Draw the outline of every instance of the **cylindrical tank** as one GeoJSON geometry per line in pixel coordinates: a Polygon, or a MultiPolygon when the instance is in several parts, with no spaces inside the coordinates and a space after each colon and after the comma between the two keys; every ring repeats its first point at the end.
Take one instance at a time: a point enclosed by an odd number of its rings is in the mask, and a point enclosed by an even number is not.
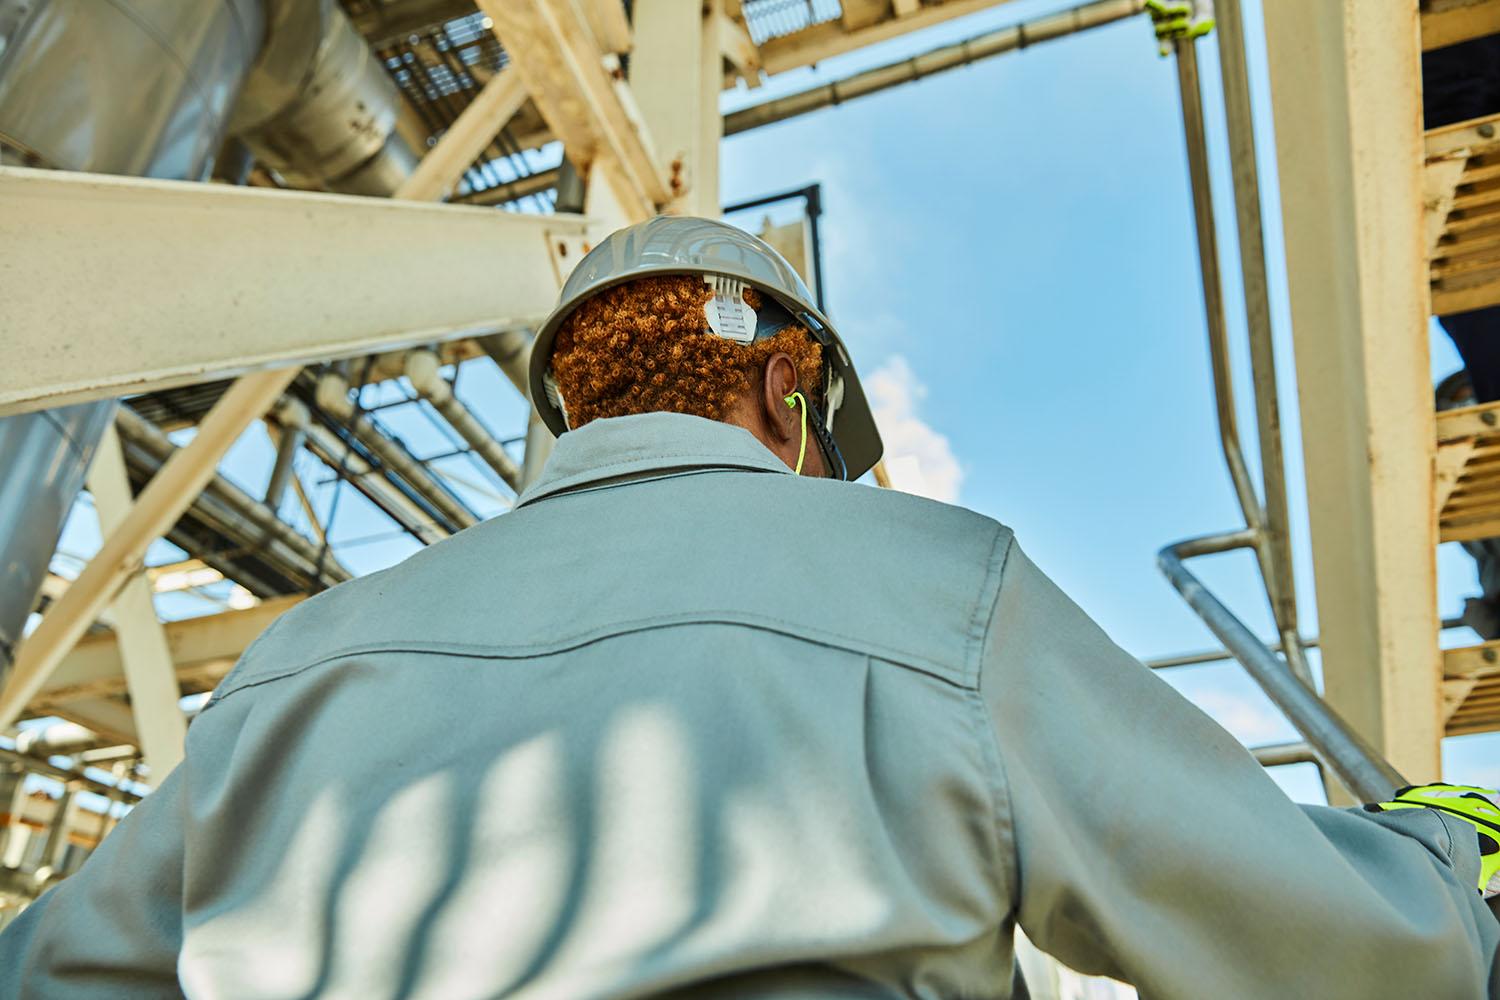
{"type": "MultiPolygon", "coordinates": [[[[261,45],[265,24],[260,0],[0,0],[0,162],[62,169],[176,179],[205,179],[225,134],[230,111],[261,45]]],[[[14,649],[39,590],[68,513],[115,403],[100,402],[0,419],[0,682],[9,669],[14,649]]]]}
{"type": "Polygon", "coordinates": [[[267,0],[269,21],[268,39],[234,114],[232,128],[260,160],[296,187],[377,196],[389,195],[414,168],[418,159],[395,129],[400,102],[396,86],[335,0],[267,0]]]}

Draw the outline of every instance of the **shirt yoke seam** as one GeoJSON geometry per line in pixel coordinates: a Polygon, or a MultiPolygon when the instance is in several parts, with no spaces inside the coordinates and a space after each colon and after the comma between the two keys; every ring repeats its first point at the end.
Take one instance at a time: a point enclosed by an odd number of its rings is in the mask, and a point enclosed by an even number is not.
{"type": "Polygon", "coordinates": [[[676,627],[705,624],[735,625],[779,634],[793,639],[881,659],[915,671],[955,687],[968,688],[963,673],[940,661],[831,632],[809,632],[806,627],[774,618],[747,615],[742,612],[713,612],[682,616],[664,616],[624,622],[604,630],[576,635],[554,643],[511,646],[468,646],[453,644],[392,641],[348,645],[292,668],[267,676],[256,676],[216,694],[204,710],[212,707],[236,692],[288,679],[320,666],[352,656],[397,653],[493,660],[529,660],[566,652],[619,636],[676,627]]]}

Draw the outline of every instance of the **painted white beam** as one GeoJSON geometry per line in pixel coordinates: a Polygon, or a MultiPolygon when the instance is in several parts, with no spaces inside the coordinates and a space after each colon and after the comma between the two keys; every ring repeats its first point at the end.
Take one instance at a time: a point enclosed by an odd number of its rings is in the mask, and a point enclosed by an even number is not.
{"type": "MultiPolygon", "coordinates": [[[[166,623],[162,628],[178,683],[191,683],[195,686],[212,685],[228,672],[246,647],[276,619],[304,599],[300,594],[265,600],[255,607],[166,623]]],[[[33,700],[31,711],[59,711],[88,700],[117,697],[128,690],[119,633],[103,632],[85,636],[67,654],[33,700]]]]}
{"type": "Polygon", "coordinates": [[[557,238],[582,238],[587,220],[568,215],[530,216],[472,207],[0,167],[0,328],[5,331],[5,364],[0,365],[0,415],[182,384],[262,368],[346,357],[529,325],[550,311],[561,279],[547,247],[557,238]]]}
{"type": "MultiPolygon", "coordinates": [[[[125,580],[113,603],[116,634],[139,745],[150,770],[151,783],[158,785],[183,758],[187,725],[178,705],[180,694],[170,650],[154,605],[152,584],[142,571],[125,580]]],[[[124,521],[133,502],[120,441],[112,422],[107,428],[86,479],[105,538],[117,530],[124,521]]]]}
{"type": "Polygon", "coordinates": [[[1006,0],[948,0],[942,4],[923,5],[916,12],[900,17],[893,16],[854,30],[847,29],[841,20],[834,20],[779,38],[769,39],[760,46],[761,60],[767,74],[771,75],[808,65],[959,17],[996,6],[1006,0]]]}
{"type": "Polygon", "coordinates": [[[524,104],[528,95],[519,74],[507,67],[491,78],[393,194],[394,198],[418,201],[433,201],[443,199],[450,193],[466,171],[493,141],[496,135],[524,104]]]}
{"type": "Polygon", "coordinates": [[[632,31],[622,0],[580,0],[581,8],[601,52],[617,54],[628,52],[632,47],[632,31]]]}
{"type": "Polygon", "coordinates": [[[1427,50],[1448,46],[1486,35],[1500,33],[1500,0],[1429,0],[1421,5],[1422,47],[1427,50]]]}
{"type": "Polygon", "coordinates": [[[723,80],[720,26],[726,19],[721,0],[685,4],[677,0],[638,0],[632,10],[636,45],[631,61],[631,91],[656,143],[662,168],[670,176],[673,196],[671,211],[716,218],[720,212],[718,155],[724,124],[717,105],[723,80]]]}
{"type": "Polygon", "coordinates": [[[1428,350],[1429,305],[1423,215],[1420,49],[1417,5],[1346,0],[1286,1],[1264,6],[1315,572],[1326,698],[1402,772],[1417,781],[1437,779],[1442,728],[1435,578],[1436,521],[1432,507],[1435,430],[1428,350]]]}
{"type": "Polygon", "coordinates": [[[632,114],[628,86],[605,69],[604,55],[574,0],[479,0],[480,9],[492,19],[495,30],[548,126],[561,141],[575,165],[588,170],[598,160],[607,158],[611,169],[626,183],[635,214],[646,217],[669,200],[669,190],[643,124],[632,114]]]}
{"type": "MultiPolygon", "coordinates": [[[[718,46],[724,58],[735,71],[733,75],[745,80],[751,89],[761,86],[761,64],[759,48],[754,43],[744,22],[733,18],[721,9],[712,15],[718,39],[718,46]]],[[[713,83],[708,83],[708,88],[713,90],[713,83]]]]}

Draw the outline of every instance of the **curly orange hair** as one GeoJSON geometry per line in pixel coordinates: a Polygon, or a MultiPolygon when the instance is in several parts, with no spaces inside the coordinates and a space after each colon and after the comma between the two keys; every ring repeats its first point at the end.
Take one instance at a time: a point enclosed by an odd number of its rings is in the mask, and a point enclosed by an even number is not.
{"type": "MultiPolygon", "coordinates": [[[[767,361],[779,351],[790,356],[796,367],[799,387],[812,398],[821,387],[822,350],[802,325],[793,325],[764,340],[744,346],[709,333],[703,308],[713,291],[698,274],[645,277],[606,289],[582,303],[559,327],[551,368],[565,404],[570,427],[577,428],[595,419],[666,410],[723,421],[739,397],[756,391],[767,361]]],[[[754,309],[761,306],[761,295],[756,289],[747,289],[744,298],[754,309]]]]}

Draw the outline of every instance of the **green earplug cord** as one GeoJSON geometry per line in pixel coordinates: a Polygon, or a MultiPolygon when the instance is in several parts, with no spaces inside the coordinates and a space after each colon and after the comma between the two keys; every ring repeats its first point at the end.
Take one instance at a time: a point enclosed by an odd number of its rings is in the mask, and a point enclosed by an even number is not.
{"type": "Polygon", "coordinates": [[[801,475],[805,457],[807,440],[807,431],[808,409],[806,401],[800,392],[795,392],[784,398],[789,408],[795,407],[797,401],[802,401],[801,418],[801,438],[798,459],[795,471],[796,475],[801,475]]]}

